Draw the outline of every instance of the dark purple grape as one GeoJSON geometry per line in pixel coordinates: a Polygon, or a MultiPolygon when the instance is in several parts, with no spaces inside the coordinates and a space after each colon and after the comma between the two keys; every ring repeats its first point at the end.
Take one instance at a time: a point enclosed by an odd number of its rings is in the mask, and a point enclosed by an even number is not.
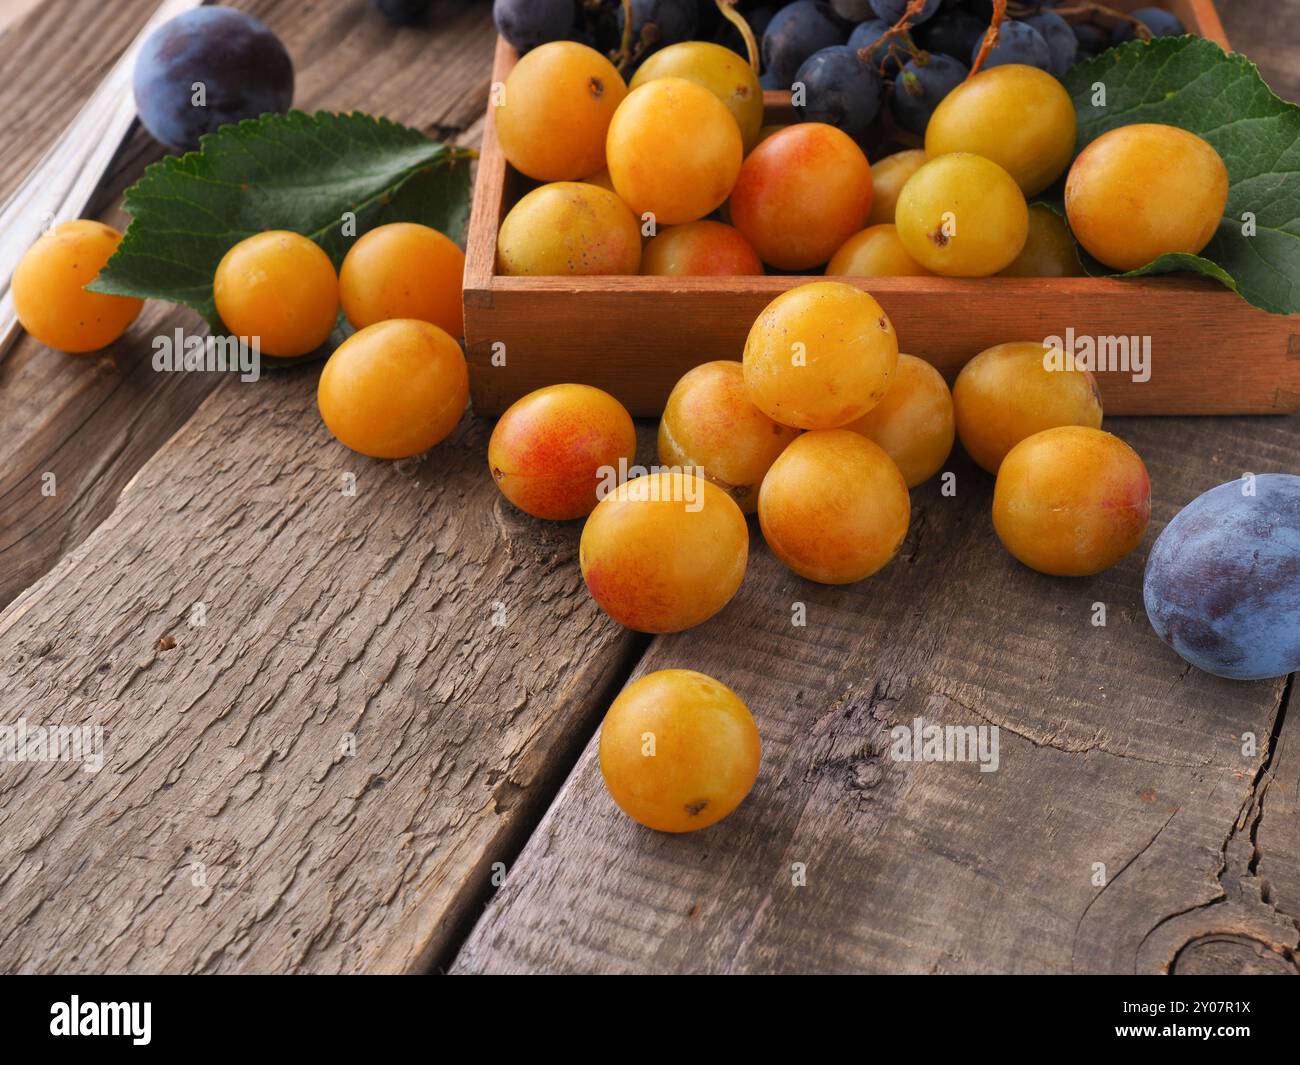
{"type": "Polygon", "coordinates": [[[909,60],[895,79],[891,110],[899,126],[913,133],[923,134],[933,112],[943,98],[965,80],[970,69],[956,58],[940,53],[924,53],[909,60]]]}
{"type": "Polygon", "coordinates": [[[1075,36],[1078,43],[1078,58],[1084,58],[1094,56],[1110,47],[1110,35],[1105,29],[1090,23],[1071,23],[1070,27],[1075,36]]]}
{"type": "Polygon", "coordinates": [[[697,0],[696,37],[701,40],[709,39],[718,32],[722,23],[726,21],[719,10],[715,0],[697,0]]]}
{"type": "Polygon", "coordinates": [[[569,38],[575,29],[576,11],[574,0],[494,0],[493,15],[497,30],[503,38],[521,53],[550,42],[569,38]]]}
{"type": "MultiPolygon", "coordinates": [[[[775,3],[764,3],[756,5],[741,5],[738,10],[750,27],[756,39],[761,42],[766,29],[780,5],[775,3]]],[[[738,30],[727,20],[717,29],[713,38],[715,42],[727,47],[748,59],[747,48],[738,30]]]]}
{"type": "MultiPolygon", "coordinates": [[[[963,8],[982,20],[987,29],[993,15],[993,0],[955,0],[955,4],[963,8]]],[[[1063,2],[1076,2],[1076,0],[1019,0],[1019,7],[1031,6],[1037,9],[1054,8],[1063,2]]],[[[1011,0],[1008,6],[1013,6],[1017,0],[1011,0]]]]}
{"type": "MultiPolygon", "coordinates": [[[[1020,21],[1009,20],[1000,24],[998,43],[985,58],[982,69],[986,69],[1001,65],[1018,64],[1033,66],[1046,71],[1050,69],[1051,53],[1045,40],[1036,30],[1020,21]]],[[[982,45],[982,39],[972,51],[971,60],[972,64],[982,45]]]]}
{"type": "Polygon", "coordinates": [[[802,85],[803,104],[796,104],[795,110],[803,121],[821,122],[835,126],[856,139],[862,136],[879,111],[881,92],[881,81],[873,69],[859,59],[857,51],[843,44],[818,50],[801,65],[794,80],[795,89],[802,85]]]}
{"type": "Polygon", "coordinates": [[[914,36],[918,44],[927,51],[943,53],[965,61],[972,53],[988,27],[988,23],[961,9],[944,10],[932,20],[919,27],[914,36]]]}
{"type": "Polygon", "coordinates": [[[186,12],[160,26],[147,38],[137,58],[133,75],[135,101],[141,122],[156,140],[177,152],[198,148],[200,136],[228,123],[288,109],[293,100],[294,74],[291,59],[277,36],[263,24],[244,12],[221,6],[207,6],[186,12]]]}
{"type": "MultiPolygon", "coordinates": [[[[1173,14],[1160,8],[1144,7],[1131,12],[1132,16],[1143,22],[1155,37],[1183,35],[1186,31],[1180,20],[1173,14]]],[[[1112,32],[1112,41],[1117,44],[1136,38],[1136,28],[1132,23],[1124,22],[1116,26],[1112,32]]]]}
{"type": "Polygon", "coordinates": [[[1050,72],[1058,77],[1062,77],[1076,61],[1078,48],[1078,41],[1068,22],[1056,13],[1048,10],[1043,10],[1036,14],[1026,17],[1023,21],[1037,31],[1047,44],[1050,56],[1050,72]]]}
{"type": "MultiPolygon", "coordinates": [[[[892,77],[897,74],[910,54],[907,35],[895,35],[872,50],[869,62],[873,69],[879,73],[883,70],[884,77],[892,77]]],[[[860,51],[873,45],[876,41],[880,40],[890,27],[881,20],[875,19],[860,23],[849,37],[848,46],[856,51],[860,51]]]]}
{"type": "Polygon", "coordinates": [[[875,18],[871,0],[829,0],[833,12],[842,19],[854,24],[875,18]]]}
{"type": "MultiPolygon", "coordinates": [[[[901,19],[909,4],[910,0],[870,0],[871,6],[877,17],[884,21],[891,26],[901,19]]],[[[912,17],[910,25],[917,26],[933,17],[940,7],[940,0],[926,0],[920,13],[912,17]]]]}
{"type": "MultiPolygon", "coordinates": [[[[632,41],[635,48],[638,42],[644,42],[644,46],[638,54],[642,58],[665,46],[690,40],[695,36],[698,11],[695,0],[632,0],[632,41]]],[[[617,5],[616,24],[618,33],[622,35],[624,20],[621,3],[617,5]]]]}
{"type": "Polygon", "coordinates": [[[849,32],[834,15],[828,4],[809,0],[796,0],[778,11],[769,24],[762,40],[763,67],[777,85],[786,89],[794,81],[800,67],[812,54],[823,48],[844,44],[849,32]]]}
{"type": "Polygon", "coordinates": [[[411,25],[421,20],[428,12],[432,5],[432,0],[372,0],[373,6],[391,23],[395,25],[411,25]]]}

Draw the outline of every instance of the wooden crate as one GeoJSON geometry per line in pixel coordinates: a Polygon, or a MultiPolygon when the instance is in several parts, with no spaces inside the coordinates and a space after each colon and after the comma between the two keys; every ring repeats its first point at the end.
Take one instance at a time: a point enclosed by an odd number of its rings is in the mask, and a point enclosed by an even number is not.
{"type": "MultiPolygon", "coordinates": [[[[1098,378],[1108,415],[1288,413],[1300,409],[1300,316],[1276,316],[1255,308],[1211,279],[1189,276],[1163,276],[1147,279],[1064,278],[1054,279],[904,277],[845,280],[873,293],[891,317],[904,350],[929,359],[951,381],[963,364],[982,349],[1009,340],[1041,340],[1072,327],[1077,335],[1151,337],[1151,379],[1138,383],[1126,372],[1100,372],[1098,378]]],[[[636,416],[658,416],[673,384],[689,367],[713,359],[739,359],[752,321],[773,297],[809,279],[790,275],[736,278],[604,277],[505,277],[495,271],[498,224],[529,184],[506,164],[495,134],[493,107],[489,104],[467,244],[465,323],[473,405],[478,414],[496,416],[521,395],[548,384],[571,381],[591,384],[615,394],[636,416]]],[[[1227,47],[1227,39],[1210,0],[1170,0],[1166,4],[1192,30],[1227,47]]],[[[518,58],[510,45],[498,40],[492,81],[503,82],[518,58]]],[[[768,117],[779,122],[790,117],[789,94],[767,93],[768,117]]]]}

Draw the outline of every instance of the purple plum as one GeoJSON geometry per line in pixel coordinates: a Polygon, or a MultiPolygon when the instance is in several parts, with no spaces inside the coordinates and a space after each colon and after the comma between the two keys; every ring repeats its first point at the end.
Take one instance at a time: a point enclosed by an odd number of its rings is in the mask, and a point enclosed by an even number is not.
{"type": "Polygon", "coordinates": [[[182,14],[160,26],[144,42],[134,67],[134,93],[139,118],[152,137],[177,152],[197,149],[200,136],[225,124],[289,109],[293,97],[294,75],[291,59],[277,36],[261,22],[239,10],[220,6],[205,6],[182,14]]]}
{"type": "Polygon", "coordinates": [[[1300,475],[1264,474],[1227,482],[1204,493],[1181,510],[1158,537],[1148,558],[1143,585],[1146,612],[1157,634],[1190,664],[1221,677],[1250,680],[1280,677],[1300,669],[1300,475]]]}

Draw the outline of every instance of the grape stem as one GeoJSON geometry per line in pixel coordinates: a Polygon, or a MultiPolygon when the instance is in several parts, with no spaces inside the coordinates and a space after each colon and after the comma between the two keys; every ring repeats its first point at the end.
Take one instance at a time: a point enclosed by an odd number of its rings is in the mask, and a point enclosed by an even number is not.
{"type": "Polygon", "coordinates": [[[889,59],[894,57],[896,42],[890,39],[896,37],[904,40],[908,55],[914,55],[917,51],[908,31],[911,26],[913,18],[921,13],[927,0],[909,0],[908,5],[897,22],[878,38],[858,51],[858,58],[869,66],[872,54],[885,40],[890,42],[878,72],[884,78],[886,65],[889,59]]]}
{"type": "Polygon", "coordinates": [[[760,61],[758,44],[752,29],[744,17],[734,6],[737,0],[714,0],[721,13],[738,31],[744,41],[750,66],[756,74],[760,72],[760,61]]]}
{"type": "Polygon", "coordinates": [[[979,71],[987,55],[998,43],[1000,25],[1006,15],[1007,0],[993,0],[993,10],[989,29],[985,33],[979,50],[972,63],[967,79],[975,76],[979,71]]]}
{"type": "Polygon", "coordinates": [[[652,21],[647,21],[642,28],[634,47],[632,43],[632,34],[633,16],[631,0],[620,0],[623,13],[623,28],[620,47],[609,56],[621,73],[630,64],[641,58],[658,43],[661,35],[659,25],[652,21]]]}
{"type": "Polygon", "coordinates": [[[624,23],[620,46],[616,53],[611,57],[621,73],[631,60],[631,38],[633,22],[633,16],[631,0],[620,0],[624,17],[624,23]]]}

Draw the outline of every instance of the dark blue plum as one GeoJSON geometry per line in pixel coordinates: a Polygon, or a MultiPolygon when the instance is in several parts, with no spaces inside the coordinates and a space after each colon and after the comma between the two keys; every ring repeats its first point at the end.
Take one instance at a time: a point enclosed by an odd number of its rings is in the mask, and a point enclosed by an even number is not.
{"type": "MultiPolygon", "coordinates": [[[[1131,12],[1132,16],[1143,22],[1155,37],[1183,35],[1186,31],[1180,20],[1173,14],[1160,8],[1152,7],[1143,7],[1131,12]]],[[[1117,44],[1136,38],[1136,27],[1131,23],[1125,22],[1116,26],[1112,32],[1112,41],[1117,44]]]]}
{"type": "Polygon", "coordinates": [[[1157,634],[1190,664],[1221,677],[1250,680],[1279,677],[1300,669],[1300,476],[1265,473],[1254,478],[1254,495],[1246,494],[1247,479],[1232,481],[1209,490],[1184,507],[1157,538],[1147,562],[1143,590],[1146,612],[1157,634]]]}
{"type": "MultiPolygon", "coordinates": [[[[1051,53],[1045,40],[1037,31],[1023,22],[1009,20],[1000,24],[998,43],[987,55],[981,69],[1010,64],[1019,64],[1033,66],[1046,71],[1050,69],[1051,53]]],[[[972,51],[971,60],[972,64],[982,44],[982,38],[972,51]]]]}
{"type": "Polygon", "coordinates": [[[862,137],[879,110],[882,87],[880,79],[873,69],[859,58],[856,51],[843,44],[819,50],[798,69],[794,85],[803,87],[803,103],[796,105],[795,110],[803,121],[821,122],[835,126],[855,138],[862,137]]]}
{"type": "Polygon", "coordinates": [[[1055,12],[1044,10],[1036,14],[1026,17],[1023,21],[1039,33],[1047,44],[1050,56],[1050,72],[1058,77],[1062,77],[1076,61],[1078,50],[1078,41],[1068,22],[1055,12]]]}
{"type": "Polygon", "coordinates": [[[227,7],[206,6],[182,14],[159,27],[146,39],[136,60],[133,79],[136,107],[142,123],[155,139],[175,152],[197,149],[200,136],[226,124],[272,112],[282,112],[291,107],[295,75],[290,57],[277,36],[259,21],[242,12],[227,7]]]}
{"type": "Polygon", "coordinates": [[[1105,29],[1090,23],[1071,23],[1070,25],[1078,43],[1078,57],[1081,59],[1097,55],[1106,50],[1110,47],[1110,35],[1105,29]]]}
{"type": "MultiPolygon", "coordinates": [[[[899,21],[908,7],[910,0],[870,0],[871,6],[877,17],[884,21],[891,26],[899,21]]],[[[926,0],[920,13],[912,18],[910,25],[917,26],[933,17],[939,9],[941,0],[926,0]]]]}
{"type": "Polygon", "coordinates": [[[965,80],[969,67],[954,58],[940,53],[927,53],[908,61],[895,79],[891,107],[895,119],[902,128],[917,134],[923,134],[933,112],[943,98],[965,80]]]}
{"type": "Polygon", "coordinates": [[[918,44],[927,51],[943,53],[966,61],[980,42],[989,22],[980,19],[963,9],[944,10],[932,20],[919,27],[914,36],[918,44]]]}
{"type": "Polygon", "coordinates": [[[423,19],[432,6],[432,0],[372,0],[373,6],[391,23],[395,25],[411,25],[423,19]]]}
{"type": "MultiPolygon", "coordinates": [[[[907,41],[905,36],[896,35],[872,50],[869,62],[873,69],[889,77],[896,75],[909,54],[907,50],[907,41]]],[[[875,19],[860,23],[850,35],[847,46],[856,51],[860,51],[871,46],[882,37],[890,27],[881,20],[875,19]]]]}
{"type": "Polygon", "coordinates": [[[781,88],[788,88],[795,79],[800,67],[813,54],[823,48],[845,44],[848,33],[846,27],[835,17],[828,4],[809,0],[798,0],[777,11],[763,36],[761,49],[764,69],[773,84],[781,88]]]}
{"type": "Polygon", "coordinates": [[[574,0],[494,0],[493,15],[497,30],[503,38],[522,54],[543,44],[569,38],[573,33],[577,21],[574,0]]]}

